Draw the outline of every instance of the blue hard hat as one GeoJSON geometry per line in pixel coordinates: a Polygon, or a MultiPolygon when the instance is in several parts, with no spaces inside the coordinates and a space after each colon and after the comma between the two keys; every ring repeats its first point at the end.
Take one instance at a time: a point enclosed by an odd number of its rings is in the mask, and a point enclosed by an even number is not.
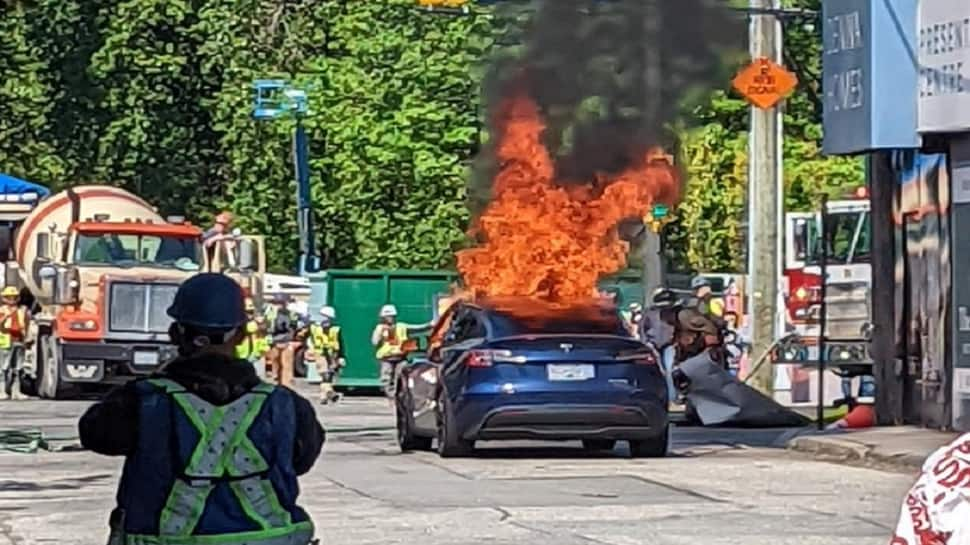
{"type": "Polygon", "coordinates": [[[245,310],[245,295],[237,282],[225,275],[213,273],[201,273],[190,278],[181,284],[167,313],[172,318],[178,323],[205,329],[220,330],[230,330],[241,326],[247,322],[247,316],[245,310]]]}

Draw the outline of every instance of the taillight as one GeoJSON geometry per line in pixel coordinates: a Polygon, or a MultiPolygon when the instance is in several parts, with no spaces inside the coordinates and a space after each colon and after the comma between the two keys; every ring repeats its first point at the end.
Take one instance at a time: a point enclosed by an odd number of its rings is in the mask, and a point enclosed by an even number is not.
{"type": "Polygon", "coordinates": [[[652,365],[650,366],[658,365],[658,358],[652,352],[642,353],[638,353],[618,355],[615,359],[620,362],[632,363],[638,365],[652,365]]]}
{"type": "Polygon", "coordinates": [[[491,367],[495,362],[520,363],[525,363],[526,359],[524,356],[513,356],[511,352],[506,350],[473,350],[468,352],[465,362],[466,367],[481,368],[491,367]]]}
{"type": "Polygon", "coordinates": [[[466,366],[474,368],[480,368],[491,367],[493,362],[493,358],[490,351],[470,351],[466,359],[466,366]]]}

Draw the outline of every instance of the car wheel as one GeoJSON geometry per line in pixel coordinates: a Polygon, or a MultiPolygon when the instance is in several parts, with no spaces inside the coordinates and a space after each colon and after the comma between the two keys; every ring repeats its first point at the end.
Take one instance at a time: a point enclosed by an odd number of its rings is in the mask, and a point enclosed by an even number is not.
{"type": "Polygon", "coordinates": [[[611,451],[615,448],[616,442],[615,440],[601,440],[590,439],[582,441],[583,448],[588,451],[594,452],[595,451],[611,451]]]}
{"type": "Polygon", "coordinates": [[[413,405],[411,399],[410,393],[406,388],[404,384],[399,383],[396,398],[396,418],[397,434],[398,444],[403,454],[412,451],[428,451],[432,449],[433,438],[429,437],[422,437],[415,435],[413,413],[413,405]]]}
{"type": "Polygon", "coordinates": [[[454,419],[453,410],[447,396],[443,391],[438,396],[437,404],[437,451],[440,457],[446,458],[461,457],[471,455],[474,449],[474,441],[468,441],[461,437],[454,419]]]}
{"type": "Polygon", "coordinates": [[[667,456],[668,452],[670,431],[668,426],[660,436],[647,440],[629,441],[630,453],[633,458],[662,458],[667,456]]]}

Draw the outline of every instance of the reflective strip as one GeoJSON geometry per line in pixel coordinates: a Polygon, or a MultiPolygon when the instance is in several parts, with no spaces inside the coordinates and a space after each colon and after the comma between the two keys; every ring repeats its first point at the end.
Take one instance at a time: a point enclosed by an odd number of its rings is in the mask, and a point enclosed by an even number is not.
{"type": "Polygon", "coordinates": [[[214,488],[213,484],[206,484],[199,486],[193,486],[186,482],[177,479],[174,483],[161,514],[159,528],[160,534],[174,536],[190,536],[197,525],[204,511],[206,500],[214,488]]]}
{"type": "Polygon", "coordinates": [[[186,391],[178,384],[167,379],[152,379],[152,383],[167,391],[201,435],[184,472],[190,481],[176,480],[160,517],[160,533],[164,536],[190,538],[204,511],[206,502],[214,487],[210,480],[227,476],[238,477],[253,476],[239,481],[231,482],[230,486],[245,513],[265,531],[291,527],[292,518],[289,512],[282,507],[270,481],[254,474],[265,472],[270,466],[246,434],[274,387],[264,383],[255,386],[250,393],[223,407],[214,406],[186,391]],[[192,482],[193,477],[201,482],[192,482]]]}
{"type": "Polygon", "coordinates": [[[312,523],[308,521],[279,528],[265,530],[227,534],[190,536],[158,536],[136,535],[130,534],[126,536],[126,545],[307,545],[313,539],[314,529],[312,523]]]}

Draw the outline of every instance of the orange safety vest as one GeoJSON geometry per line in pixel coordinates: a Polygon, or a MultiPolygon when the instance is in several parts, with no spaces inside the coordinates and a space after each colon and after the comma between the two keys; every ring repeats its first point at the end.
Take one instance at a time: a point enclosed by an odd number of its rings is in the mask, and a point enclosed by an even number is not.
{"type": "Polygon", "coordinates": [[[2,305],[0,308],[0,348],[8,348],[12,342],[23,340],[25,333],[26,322],[27,320],[25,307],[20,306],[2,305]]]}

